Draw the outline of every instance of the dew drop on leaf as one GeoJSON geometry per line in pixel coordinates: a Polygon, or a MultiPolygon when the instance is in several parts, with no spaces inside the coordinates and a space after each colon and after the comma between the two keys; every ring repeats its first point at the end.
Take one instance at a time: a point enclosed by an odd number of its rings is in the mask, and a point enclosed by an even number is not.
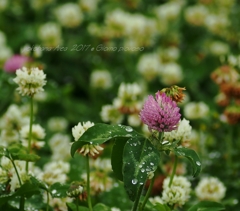
{"type": "Polygon", "coordinates": [[[196,161],[196,163],[198,166],[202,166],[201,165],[200,161],[196,161]]]}
{"type": "Polygon", "coordinates": [[[133,185],[137,184],[138,180],[137,179],[133,179],[132,182],[132,184],[135,184],[133,185]]]}
{"type": "Polygon", "coordinates": [[[129,126],[128,126],[124,129],[128,132],[132,132],[133,130],[134,129],[129,126]]]}

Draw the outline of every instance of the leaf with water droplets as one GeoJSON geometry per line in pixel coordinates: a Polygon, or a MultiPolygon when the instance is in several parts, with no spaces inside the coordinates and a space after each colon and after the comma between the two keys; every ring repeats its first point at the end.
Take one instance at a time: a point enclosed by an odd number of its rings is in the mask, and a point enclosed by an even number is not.
{"type": "Polygon", "coordinates": [[[174,152],[177,156],[181,156],[185,157],[191,162],[193,170],[193,176],[195,177],[199,175],[201,171],[201,164],[200,159],[198,155],[194,150],[188,148],[180,147],[176,147],[178,148],[174,148],[174,152]]]}
{"type": "Polygon", "coordinates": [[[49,189],[50,193],[52,196],[52,197],[57,198],[62,198],[67,197],[67,192],[69,189],[70,185],[64,184],[62,184],[58,182],[56,183],[55,183],[52,185],[51,186],[49,189]]]}
{"type": "Polygon", "coordinates": [[[74,142],[72,145],[71,149],[71,153],[72,157],[73,157],[76,151],[84,145],[90,143],[95,145],[99,145],[105,142],[115,138],[119,138],[123,137],[127,138],[136,137],[141,137],[141,135],[134,130],[130,126],[120,125],[112,125],[100,123],[98,123],[88,129],[79,139],[79,140],[74,142]]]}
{"type": "Polygon", "coordinates": [[[139,187],[145,183],[147,179],[149,174],[157,169],[160,159],[159,151],[155,149],[155,148],[151,143],[151,142],[143,137],[139,138],[140,137],[136,138],[130,138],[126,143],[123,152],[123,168],[122,166],[123,174],[123,180],[125,189],[129,197],[132,201],[134,201],[139,187]]]}

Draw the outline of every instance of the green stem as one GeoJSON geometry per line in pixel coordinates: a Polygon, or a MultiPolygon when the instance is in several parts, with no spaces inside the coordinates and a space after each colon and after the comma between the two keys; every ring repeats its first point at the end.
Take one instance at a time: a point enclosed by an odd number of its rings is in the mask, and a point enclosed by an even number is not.
{"type": "Polygon", "coordinates": [[[132,208],[132,211],[137,211],[138,206],[140,199],[142,191],[144,186],[142,185],[141,185],[138,190],[137,195],[132,208]]]}
{"type": "MultiPolygon", "coordinates": [[[[20,186],[22,186],[22,182],[16,166],[14,161],[11,157],[10,155],[10,158],[9,158],[11,162],[12,163],[18,179],[20,186]]],[[[20,199],[20,211],[24,211],[24,207],[25,201],[24,195],[22,195],[20,199]]]]}
{"type": "Polygon", "coordinates": [[[47,190],[47,206],[46,211],[49,211],[49,192],[47,190]]]}
{"type": "Polygon", "coordinates": [[[79,211],[79,200],[77,196],[76,198],[76,205],[77,211],[79,211]]]}
{"type": "MultiPolygon", "coordinates": [[[[28,145],[28,152],[30,155],[31,149],[31,144],[32,136],[32,132],[33,116],[33,96],[31,96],[30,101],[30,119],[29,130],[28,145]]],[[[26,161],[26,171],[28,174],[29,164],[28,166],[28,161],[26,161]]]]}
{"type": "Polygon", "coordinates": [[[169,184],[169,186],[170,188],[175,174],[176,173],[176,169],[178,161],[178,157],[175,155],[174,165],[172,173],[170,179],[169,184]]]}
{"type": "Polygon", "coordinates": [[[13,161],[11,157],[10,159],[11,163],[12,163],[16,173],[20,186],[22,186],[22,184],[19,173],[18,172],[18,171],[14,162],[14,159],[13,161]]]}
{"type": "Polygon", "coordinates": [[[140,210],[144,210],[144,208],[146,204],[151,193],[155,178],[155,174],[154,176],[151,180],[148,190],[145,196],[140,210]]]}
{"type": "Polygon", "coordinates": [[[90,172],[89,161],[89,157],[87,154],[86,159],[87,163],[86,161],[87,171],[87,198],[88,206],[90,211],[93,211],[91,202],[90,187],[90,172]]]}
{"type": "Polygon", "coordinates": [[[231,125],[229,128],[229,136],[227,140],[227,154],[228,152],[227,156],[227,160],[229,169],[233,168],[232,167],[232,152],[233,154],[232,150],[233,148],[232,144],[233,145],[232,141],[233,135],[233,128],[231,125]]]}

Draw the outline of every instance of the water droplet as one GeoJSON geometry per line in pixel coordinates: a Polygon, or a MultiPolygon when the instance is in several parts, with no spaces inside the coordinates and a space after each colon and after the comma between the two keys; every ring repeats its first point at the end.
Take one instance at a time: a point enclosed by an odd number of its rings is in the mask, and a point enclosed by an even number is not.
{"type": "Polygon", "coordinates": [[[164,145],[169,144],[169,141],[166,140],[161,143],[164,145]]]}
{"type": "Polygon", "coordinates": [[[202,166],[201,165],[200,161],[196,161],[196,163],[198,166],[202,166]]]}
{"type": "Polygon", "coordinates": [[[145,168],[144,170],[142,167],[141,172],[145,172],[145,168]]]}
{"type": "Polygon", "coordinates": [[[132,132],[133,130],[134,129],[129,126],[128,126],[124,129],[128,132],[132,132]]]}
{"type": "Polygon", "coordinates": [[[52,194],[58,193],[56,192],[58,191],[54,189],[53,191],[52,189],[52,194]]]}
{"type": "Polygon", "coordinates": [[[148,147],[149,150],[152,150],[152,147],[148,147]]]}
{"type": "Polygon", "coordinates": [[[139,165],[139,168],[142,168],[142,165],[139,165]]]}
{"type": "Polygon", "coordinates": [[[137,146],[137,143],[133,143],[134,146],[137,146]]]}
{"type": "Polygon", "coordinates": [[[137,179],[133,179],[132,182],[132,184],[135,184],[133,185],[137,184],[138,180],[137,179]]]}
{"type": "Polygon", "coordinates": [[[143,182],[140,182],[140,185],[143,185],[143,182]]]}
{"type": "Polygon", "coordinates": [[[91,144],[93,144],[93,142],[88,142],[91,144]]]}
{"type": "Polygon", "coordinates": [[[153,165],[155,164],[151,162],[150,165],[154,166],[153,165]]]}

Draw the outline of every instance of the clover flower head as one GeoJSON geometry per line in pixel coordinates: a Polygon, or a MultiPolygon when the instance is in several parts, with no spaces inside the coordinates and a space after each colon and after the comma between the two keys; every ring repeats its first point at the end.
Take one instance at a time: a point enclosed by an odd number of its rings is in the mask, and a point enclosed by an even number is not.
{"type": "Polygon", "coordinates": [[[170,204],[171,205],[177,204],[181,206],[183,205],[187,202],[190,197],[191,188],[191,184],[185,177],[181,176],[174,176],[173,182],[172,183],[170,187],[169,188],[169,184],[170,178],[169,177],[165,179],[163,183],[163,187],[162,200],[166,203],[170,204]]]}
{"type": "Polygon", "coordinates": [[[98,155],[101,150],[102,152],[103,148],[101,146],[92,144],[86,144],[83,146],[79,149],[78,148],[78,153],[79,153],[85,156],[88,155],[89,155],[93,157],[96,155],[98,155]]]}
{"type": "Polygon", "coordinates": [[[72,128],[72,134],[76,142],[81,136],[82,136],[85,131],[94,125],[95,124],[89,121],[81,123],[79,121],[78,125],[77,125],[72,128]]]}
{"type": "Polygon", "coordinates": [[[217,178],[213,177],[207,177],[200,180],[200,181],[195,189],[196,196],[201,200],[208,200],[215,201],[219,201],[223,198],[224,198],[226,192],[226,188],[222,182],[217,178]]]}
{"type": "Polygon", "coordinates": [[[46,79],[45,81],[46,76],[42,70],[41,70],[37,67],[30,68],[22,67],[21,69],[17,69],[16,71],[16,75],[18,75],[12,80],[19,85],[18,86],[17,90],[21,95],[26,96],[32,96],[36,94],[37,93],[44,91],[43,87],[46,83],[46,79]]]}
{"type": "Polygon", "coordinates": [[[176,140],[179,141],[183,141],[189,138],[190,138],[191,132],[192,127],[190,126],[189,121],[184,118],[179,122],[177,130],[174,130],[170,132],[165,132],[164,134],[164,138],[168,140],[168,141],[172,141],[176,140]]]}
{"type": "Polygon", "coordinates": [[[72,182],[68,191],[67,190],[67,195],[70,197],[79,197],[79,195],[83,194],[84,190],[83,184],[80,182],[75,181],[73,182],[72,182]]]}
{"type": "Polygon", "coordinates": [[[177,129],[177,124],[179,123],[181,114],[179,112],[180,108],[178,107],[177,106],[176,102],[172,101],[170,97],[166,96],[166,94],[165,93],[157,92],[155,96],[155,99],[154,97],[150,95],[145,102],[143,108],[140,113],[140,117],[143,123],[147,125],[150,131],[152,130],[156,130],[160,132],[168,132],[177,129]]]}

